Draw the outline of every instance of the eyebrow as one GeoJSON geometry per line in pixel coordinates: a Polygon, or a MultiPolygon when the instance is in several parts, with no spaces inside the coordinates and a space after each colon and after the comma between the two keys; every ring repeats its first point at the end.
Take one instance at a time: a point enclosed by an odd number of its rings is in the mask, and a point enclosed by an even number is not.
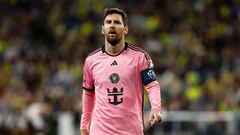
{"type": "Polygon", "coordinates": [[[111,21],[119,23],[123,23],[119,20],[116,20],[106,19],[105,22],[111,21]]]}

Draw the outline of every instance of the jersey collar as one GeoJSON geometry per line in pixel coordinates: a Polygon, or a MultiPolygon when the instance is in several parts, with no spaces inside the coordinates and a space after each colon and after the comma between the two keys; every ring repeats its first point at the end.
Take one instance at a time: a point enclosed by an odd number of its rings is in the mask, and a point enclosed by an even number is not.
{"type": "Polygon", "coordinates": [[[126,51],[128,47],[128,43],[126,42],[125,41],[125,45],[123,49],[119,54],[115,55],[108,54],[105,49],[105,46],[102,46],[102,53],[106,53],[108,55],[113,56],[117,56],[121,54],[125,49],[126,51]]]}

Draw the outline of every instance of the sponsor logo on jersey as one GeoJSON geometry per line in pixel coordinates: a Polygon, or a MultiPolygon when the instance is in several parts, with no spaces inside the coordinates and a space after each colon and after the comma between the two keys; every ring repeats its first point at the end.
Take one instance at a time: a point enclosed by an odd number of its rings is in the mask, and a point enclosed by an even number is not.
{"type": "Polygon", "coordinates": [[[115,86],[112,90],[111,92],[110,89],[107,88],[108,96],[109,97],[108,100],[110,104],[117,105],[122,103],[123,101],[123,96],[122,98],[123,93],[123,89],[122,87],[119,91],[115,86]]]}

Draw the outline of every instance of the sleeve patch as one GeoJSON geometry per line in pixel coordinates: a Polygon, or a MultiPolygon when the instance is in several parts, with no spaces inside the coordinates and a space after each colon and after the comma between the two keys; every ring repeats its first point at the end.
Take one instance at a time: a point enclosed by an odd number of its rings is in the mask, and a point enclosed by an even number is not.
{"type": "Polygon", "coordinates": [[[156,80],[156,76],[152,68],[148,68],[142,71],[141,72],[141,76],[143,84],[146,85],[150,83],[151,83],[151,82],[156,80]]]}

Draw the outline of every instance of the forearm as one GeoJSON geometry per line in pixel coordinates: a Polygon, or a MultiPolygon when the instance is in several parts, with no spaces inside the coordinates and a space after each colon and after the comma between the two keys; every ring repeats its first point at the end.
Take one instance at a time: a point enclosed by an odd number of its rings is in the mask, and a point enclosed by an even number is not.
{"type": "Polygon", "coordinates": [[[82,100],[82,112],[81,123],[80,128],[82,133],[82,131],[87,131],[88,129],[89,124],[92,116],[92,112],[94,107],[95,93],[93,92],[89,92],[85,90],[83,91],[82,100]]]}
{"type": "Polygon", "coordinates": [[[81,131],[80,135],[89,135],[89,132],[86,130],[81,130],[81,131]]]}
{"type": "Polygon", "coordinates": [[[151,104],[152,111],[153,110],[157,110],[161,111],[161,100],[160,87],[159,83],[156,81],[154,81],[144,87],[146,88],[151,104]]]}

